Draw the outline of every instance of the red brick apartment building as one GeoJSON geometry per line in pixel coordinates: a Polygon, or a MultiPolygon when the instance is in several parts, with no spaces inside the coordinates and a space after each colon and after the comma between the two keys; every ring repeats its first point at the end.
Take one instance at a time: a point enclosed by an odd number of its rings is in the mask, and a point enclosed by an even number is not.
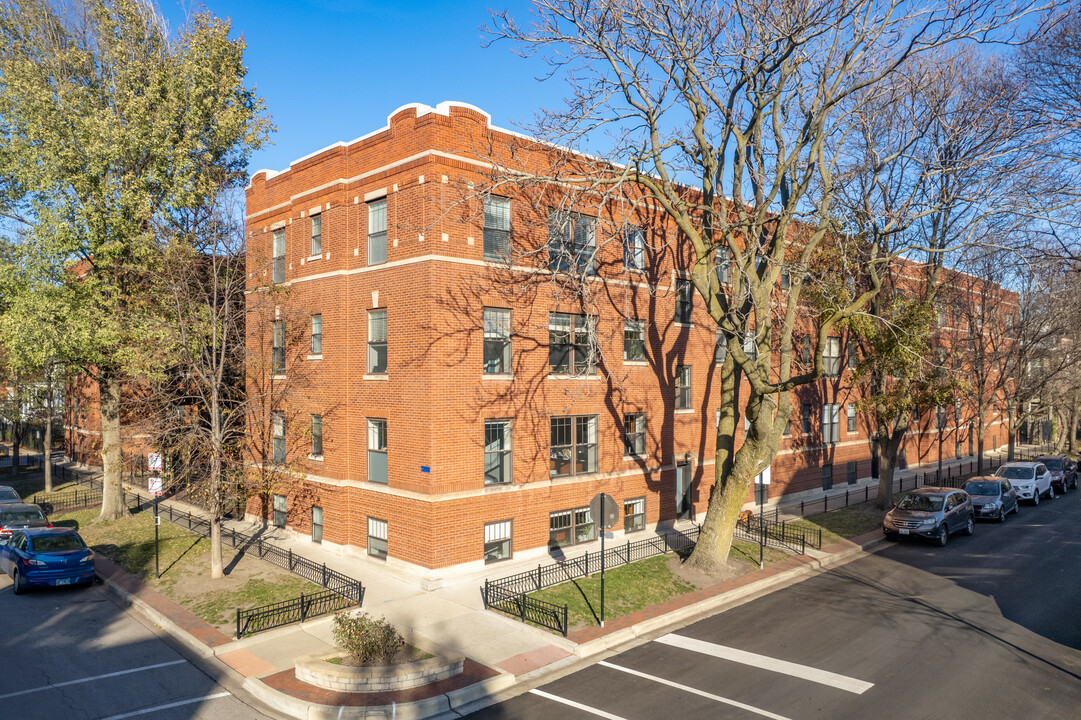
{"type": "MultiPolygon", "coordinates": [[[[488,114],[466,104],[443,103],[436,107],[410,104],[391,113],[386,128],[315,152],[280,172],[255,172],[247,192],[249,306],[265,318],[266,332],[252,334],[249,352],[264,370],[253,379],[267,400],[268,464],[283,469],[270,502],[249,501],[249,511],[343,552],[365,554],[436,581],[506,558],[541,558],[553,547],[592,542],[597,536],[587,505],[600,490],[615,496],[626,516],[621,536],[704,513],[713,482],[717,384],[715,326],[679,272],[682,249],[663,231],[597,247],[596,314],[589,318],[555,283],[526,281],[494,253],[509,240],[517,248],[546,248],[552,210],[514,195],[469,198],[468,188],[486,183],[488,168],[477,148],[528,147],[527,139],[492,126],[488,114]],[[583,338],[594,321],[599,354],[594,368],[583,338]]],[[[870,445],[839,342],[829,350],[836,373],[802,392],[781,451],[771,467],[770,496],[821,492],[871,475],[870,445]]],[[[948,430],[913,432],[907,447],[908,463],[937,458],[940,437],[964,435],[951,416],[948,430]]],[[[596,219],[585,212],[566,216],[566,238],[588,243],[596,219]]],[[[946,458],[968,449],[959,442],[942,448],[946,458]]],[[[997,444],[1007,436],[996,424],[997,444]]]]}

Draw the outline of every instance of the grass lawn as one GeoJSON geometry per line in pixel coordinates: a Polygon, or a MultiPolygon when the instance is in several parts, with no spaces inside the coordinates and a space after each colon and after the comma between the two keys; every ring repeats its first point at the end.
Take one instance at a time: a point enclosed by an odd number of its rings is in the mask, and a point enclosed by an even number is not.
{"type": "Polygon", "coordinates": [[[152,512],[140,512],[109,522],[97,522],[97,508],[54,515],[51,519],[55,525],[75,528],[93,549],[117,563],[121,568],[169,597],[205,621],[231,635],[237,608],[246,609],[295,598],[302,594],[321,592],[323,588],[255,557],[239,555],[229,548],[223,548],[223,559],[228,575],[215,581],[209,577],[209,540],[162,520],[159,529],[161,579],[155,579],[154,519],[152,512]]]}
{"type": "Polygon", "coordinates": [[[850,539],[874,530],[880,530],[885,512],[875,507],[873,501],[809,516],[806,518],[790,522],[791,526],[808,529],[822,528],[822,544],[827,545],[845,539],[850,539]]]}
{"type": "MultiPolygon", "coordinates": [[[[605,619],[610,620],[663,602],[671,598],[691,592],[706,583],[697,584],[673,574],[669,564],[677,555],[669,553],[607,570],[605,574],[605,619]]],[[[600,572],[587,577],[581,578],[529,594],[534,598],[558,605],[568,604],[568,622],[571,629],[600,624],[600,572]]],[[[741,574],[758,567],[759,545],[737,540],[733,544],[728,563],[728,576],[741,574]]],[[[765,550],[765,563],[769,564],[790,557],[786,552],[768,546],[765,550]]]]}

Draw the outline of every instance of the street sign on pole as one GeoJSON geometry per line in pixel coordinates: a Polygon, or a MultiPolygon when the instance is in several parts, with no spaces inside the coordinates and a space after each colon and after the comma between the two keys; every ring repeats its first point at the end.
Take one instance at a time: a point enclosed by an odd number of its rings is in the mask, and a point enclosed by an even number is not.
{"type": "Polygon", "coordinates": [[[594,496],[590,503],[590,511],[596,527],[600,530],[601,542],[601,577],[600,600],[600,626],[604,628],[605,614],[605,531],[614,527],[619,519],[619,509],[613,497],[603,492],[594,496]]]}
{"type": "Polygon", "coordinates": [[[163,468],[163,462],[161,453],[148,453],[147,466],[149,471],[154,472],[160,472],[163,468]]]}
{"type": "Polygon", "coordinates": [[[148,477],[148,493],[156,497],[162,495],[162,478],[158,477],[148,477]]]}

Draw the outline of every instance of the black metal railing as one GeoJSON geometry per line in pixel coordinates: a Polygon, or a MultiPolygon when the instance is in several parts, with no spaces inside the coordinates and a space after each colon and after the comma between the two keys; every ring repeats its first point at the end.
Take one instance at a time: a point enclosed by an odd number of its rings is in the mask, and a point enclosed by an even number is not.
{"type": "Polygon", "coordinates": [[[254,633],[298,622],[330,613],[358,604],[335,591],[329,590],[314,594],[302,594],[297,598],[249,609],[236,609],[236,640],[254,633]]]}
{"type": "Polygon", "coordinates": [[[808,546],[817,549],[821,549],[822,541],[821,527],[813,529],[793,526],[787,521],[782,521],[774,514],[745,517],[737,522],[735,536],[745,540],[771,546],[787,548],[804,555],[808,546]]]}
{"type": "Polygon", "coordinates": [[[101,503],[101,493],[96,490],[83,490],[75,489],[56,493],[38,493],[29,501],[39,505],[48,516],[56,513],[88,508],[101,503]]]}
{"type": "Polygon", "coordinates": [[[486,601],[486,607],[495,609],[518,618],[523,622],[528,622],[560,632],[565,638],[568,633],[568,614],[569,610],[567,604],[559,605],[540,600],[525,594],[515,594],[501,595],[498,590],[490,603],[486,601]]]}
{"type": "MultiPolygon", "coordinates": [[[[357,605],[362,604],[364,592],[362,583],[328,567],[325,563],[317,563],[288,549],[283,549],[255,535],[238,531],[234,528],[221,526],[222,543],[240,552],[253,555],[289,571],[342,596],[357,605]]],[[[208,519],[192,513],[175,509],[172,503],[159,503],[159,515],[177,526],[204,537],[210,537],[211,523],[208,519]]],[[[124,501],[129,508],[136,512],[151,508],[154,503],[154,497],[137,492],[125,491],[124,501]]],[[[69,470],[61,467],[60,471],[69,473],[72,480],[100,491],[102,482],[88,473],[69,470]]]]}

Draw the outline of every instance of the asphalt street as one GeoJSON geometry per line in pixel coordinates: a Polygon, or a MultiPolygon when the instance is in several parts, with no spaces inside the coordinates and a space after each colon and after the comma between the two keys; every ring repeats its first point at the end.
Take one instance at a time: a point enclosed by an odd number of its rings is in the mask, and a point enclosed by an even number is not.
{"type": "Polygon", "coordinates": [[[43,720],[57,718],[77,720],[120,720],[126,718],[152,718],[156,720],[261,720],[267,717],[233,696],[233,683],[226,678],[214,678],[162,638],[153,628],[112,602],[102,586],[38,591],[15,597],[9,576],[0,575],[0,710],[0,718],[7,720],[43,720]]]}
{"type": "Polygon", "coordinates": [[[1072,490],[1066,497],[1023,508],[1003,524],[980,522],[973,537],[953,536],[945,549],[907,539],[857,561],[649,641],[471,716],[477,720],[563,718],[638,720],[678,717],[861,720],[873,717],[1077,720],[1081,713],[1081,494],[1072,490]]]}

